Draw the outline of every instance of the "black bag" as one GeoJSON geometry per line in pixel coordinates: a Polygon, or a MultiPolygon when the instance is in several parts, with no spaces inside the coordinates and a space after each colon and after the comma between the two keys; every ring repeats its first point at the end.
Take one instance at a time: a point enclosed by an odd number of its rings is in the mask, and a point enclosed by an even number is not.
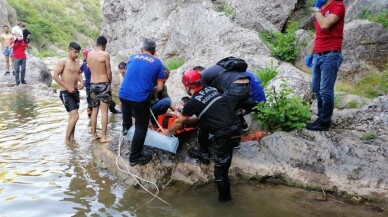
{"type": "Polygon", "coordinates": [[[248,66],[245,60],[231,56],[223,59],[216,63],[218,65],[222,66],[225,70],[226,71],[231,71],[244,72],[246,71],[248,66]]]}

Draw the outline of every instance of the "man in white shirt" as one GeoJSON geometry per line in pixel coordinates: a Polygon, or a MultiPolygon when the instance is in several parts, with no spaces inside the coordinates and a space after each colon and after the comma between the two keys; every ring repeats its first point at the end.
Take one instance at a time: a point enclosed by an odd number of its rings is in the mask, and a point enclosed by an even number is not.
{"type": "Polygon", "coordinates": [[[16,26],[13,27],[11,31],[11,33],[14,37],[14,41],[16,39],[16,35],[19,34],[23,37],[23,32],[22,25],[23,25],[21,21],[18,21],[16,26]]]}

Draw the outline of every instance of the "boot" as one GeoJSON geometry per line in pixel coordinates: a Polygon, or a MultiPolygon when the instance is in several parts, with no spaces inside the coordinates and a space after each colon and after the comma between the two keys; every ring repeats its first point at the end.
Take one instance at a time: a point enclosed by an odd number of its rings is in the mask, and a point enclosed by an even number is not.
{"type": "Polygon", "coordinates": [[[218,188],[219,194],[218,200],[221,202],[226,202],[231,200],[230,190],[230,186],[229,182],[223,181],[217,181],[218,188]]]}
{"type": "Polygon", "coordinates": [[[211,157],[212,157],[210,153],[208,152],[202,152],[199,150],[194,148],[190,148],[188,151],[188,155],[192,158],[194,158],[198,160],[202,163],[207,165],[210,164],[211,157]]]}

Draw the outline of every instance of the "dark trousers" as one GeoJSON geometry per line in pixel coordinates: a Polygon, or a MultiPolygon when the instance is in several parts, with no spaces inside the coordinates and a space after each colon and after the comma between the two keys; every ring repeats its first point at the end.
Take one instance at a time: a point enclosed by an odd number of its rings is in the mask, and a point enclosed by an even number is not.
{"type": "Polygon", "coordinates": [[[136,102],[127,100],[120,98],[121,104],[122,102],[123,131],[128,130],[132,125],[132,117],[134,117],[136,121],[135,122],[135,130],[131,145],[131,151],[129,159],[131,162],[142,156],[142,151],[148,127],[150,116],[150,101],[148,100],[141,102],[136,102]]]}
{"type": "Polygon", "coordinates": [[[85,86],[85,88],[87,96],[87,100],[88,108],[91,109],[92,109],[92,101],[90,95],[90,86],[85,86]]]}
{"type": "MultiPolygon", "coordinates": [[[[237,125],[230,128],[232,129],[217,131],[212,139],[214,146],[213,155],[214,163],[214,174],[216,182],[218,187],[219,195],[219,200],[228,200],[231,198],[230,193],[230,185],[228,176],[228,172],[231,164],[234,146],[235,147],[240,143],[240,127],[237,125]]],[[[198,139],[200,147],[200,150],[208,150],[208,146],[210,142],[208,138],[209,138],[209,133],[200,130],[198,139]]]]}
{"type": "Polygon", "coordinates": [[[241,126],[242,126],[247,125],[242,113],[241,113],[240,109],[243,103],[249,100],[251,95],[251,86],[242,84],[238,84],[232,83],[227,90],[223,93],[223,97],[227,100],[232,110],[236,112],[240,121],[241,126]]]}
{"type": "Polygon", "coordinates": [[[15,78],[16,84],[19,84],[20,82],[24,83],[25,81],[26,62],[27,59],[25,57],[24,59],[14,58],[14,64],[15,78]],[[19,77],[19,71],[20,73],[20,80],[19,77]]]}
{"type": "MultiPolygon", "coordinates": [[[[115,112],[116,108],[115,109],[116,105],[117,104],[113,101],[113,97],[109,104],[109,109],[111,112],[115,112]]],[[[110,92],[109,90],[109,95],[112,96],[111,90],[110,92]]]]}

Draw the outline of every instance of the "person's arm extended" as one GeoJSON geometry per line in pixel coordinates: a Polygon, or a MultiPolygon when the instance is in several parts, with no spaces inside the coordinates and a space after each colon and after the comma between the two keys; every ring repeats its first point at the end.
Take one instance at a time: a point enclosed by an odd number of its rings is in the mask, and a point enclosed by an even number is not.
{"type": "Polygon", "coordinates": [[[62,75],[65,65],[65,60],[60,60],[57,64],[54,73],[53,78],[58,84],[64,88],[70,93],[74,93],[76,91],[74,87],[72,87],[68,86],[64,81],[63,83],[62,79],[58,76],[62,75]]]}
{"type": "Polygon", "coordinates": [[[9,49],[12,49],[14,47],[15,43],[14,41],[9,45],[9,49]]]}
{"type": "Polygon", "coordinates": [[[2,52],[4,49],[4,40],[2,35],[0,35],[0,39],[1,49],[2,52]]]}
{"type": "Polygon", "coordinates": [[[313,38],[312,44],[310,49],[309,54],[314,54],[315,52],[315,34],[314,36],[314,40],[313,38]]]}
{"type": "Polygon", "coordinates": [[[157,83],[156,89],[156,93],[158,93],[163,90],[165,81],[163,80],[158,80],[157,83]]]}
{"type": "Polygon", "coordinates": [[[183,128],[184,124],[189,117],[187,116],[183,116],[183,115],[181,116],[174,120],[174,121],[170,128],[163,132],[164,135],[169,136],[173,135],[174,134],[176,130],[181,129],[183,128]]]}
{"type": "Polygon", "coordinates": [[[106,65],[106,70],[109,83],[110,82],[112,81],[112,73],[110,61],[110,56],[107,52],[106,65]]]}
{"type": "Polygon", "coordinates": [[[83,79],[82,74],[81,70],[80,72],[79,70],[79,79],[78,80],[80,85],[79,85],[78,89],[83,89],[84,87],[83,79]]]}
{"type": "Polygon", "coordinates": [[[333,14],[331,14],[326,17],[320,12],[316,12],[315,15],[316,20],[318,23],[321,29],[326,30],[328,29],[336,23],[339,19],[339,17],[337,15],[333,14]]]}

